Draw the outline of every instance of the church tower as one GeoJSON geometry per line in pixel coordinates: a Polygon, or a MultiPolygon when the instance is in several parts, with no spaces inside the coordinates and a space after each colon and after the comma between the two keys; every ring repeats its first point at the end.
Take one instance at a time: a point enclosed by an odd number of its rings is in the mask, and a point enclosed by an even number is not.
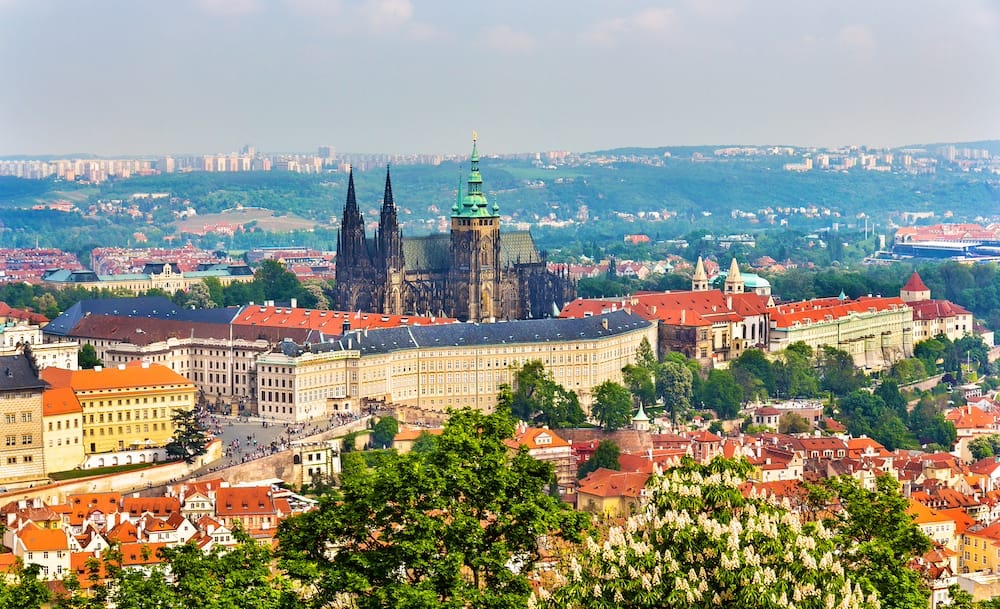
{"type": "Polygon", "coordinates": [[[744,293],[745,285],[740,272],[738,264],[735,258],[733,258],[731,264],[728,274],[724,283],[724,294],[740,294],[744,293]]]}
{"type": "Polygon", "coordinates": [[[394,203],[391,184],[390,171],[387,165],[384,195],[376,240],[377,246],[376,266],[381,284],[381,311],[386,314],[399,315],[404,314],[404,260],[402,240],[402,234],[398,226],[397,209],[394,203]]]}
{"type": "Polygon", "coordinates": [[[497,316],[500,300],[500,251],[499,208],[496,202],[490,207],[482,189],[482,180],[479,170],[479,157],[477,149],[477,137],[474,132],[470,174],[468,178],[466,195],[462,198],[460,189],[451,213],[450,256],[451,262],[447,280],[447,292],[453,308],[452,316],[464,321],[491,321],[497,316]]]}
{"type": "Polygon", "coordinates": [[[692,277],[692,291],[709,291],[709,281],[704,266],[703,259],[699,255],[696,265],[694,273],[692,277]]]}
{"type": "Polygon", "coordinates": [[[366,239],[364,221],[357,204],[352,169],[349,174],[348,193],[338,238],[335,274],[336,284],[334,305],[336,309],[349,311],[360,310],[372,310],[372,296],[377,277],[366,239]]]}

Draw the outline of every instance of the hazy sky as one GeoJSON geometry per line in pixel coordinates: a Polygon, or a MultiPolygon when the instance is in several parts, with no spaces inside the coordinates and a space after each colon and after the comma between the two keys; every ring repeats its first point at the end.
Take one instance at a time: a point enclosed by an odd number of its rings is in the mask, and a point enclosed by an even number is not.
{"type": "Polygon", "coordinates": [[[1000,138],[1000,0],[702,0],[653,2],[638,0],[501,0],[495,1],[365,0],[0,0],[0,155],[85,152],[107,155],[235,151],[247,143],[263,151],[311,151],[326,143],[343,152],[466,152],[474,128],[484,153],[694,144],[884,145],[1000,138]]]}

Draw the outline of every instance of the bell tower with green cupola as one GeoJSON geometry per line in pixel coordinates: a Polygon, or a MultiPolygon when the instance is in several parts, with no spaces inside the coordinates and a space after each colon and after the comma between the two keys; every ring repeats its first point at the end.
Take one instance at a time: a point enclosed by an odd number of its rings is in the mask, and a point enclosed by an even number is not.
{"type": "Polygon", "coordinates": [[[452,304],[455,308],[453,316],[464,321],[493,321],[500,309],[500,271],[501,255],[499,206],[494,202],[491,206],[483,193],[477,146],[477,137],[474,131],[470,172],[464,197],[460,188],[451,212],[450,253],[451,263],[447,280],[447,291],[452,304]]]}

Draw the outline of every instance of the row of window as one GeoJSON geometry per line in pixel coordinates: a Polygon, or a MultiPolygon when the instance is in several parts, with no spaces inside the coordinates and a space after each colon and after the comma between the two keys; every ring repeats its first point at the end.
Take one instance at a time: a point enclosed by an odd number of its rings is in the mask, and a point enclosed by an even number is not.
{"type": "MultiPolygon", "coordinates": [[[[17,435],[5,435],[5,446],[11,447],[12,446],[17,446],[17,435]]],[[[33,444],[33,436],[30,434],[22,434],[21,437],[21,445],[29,445],[33,444]]]]}
{"type": "MultiPolygon", "coordinates": [[[[17,413],[5,413],[5,423],[10,424],[17,424],[18,415],[17,413]]],[[[32,421],[32,412],[20,412],[20,419],[22,423],[27,423],[32,421]]]]}
{"type": "MultiPolygon", "coordinates": [[[[7,465],[16,465],[18,462],[18,456],[11,456],[7,458],[7,465]]],[[[33,463],[33,455],[23,455],[20,460],[24,463],[33,463]]]]}

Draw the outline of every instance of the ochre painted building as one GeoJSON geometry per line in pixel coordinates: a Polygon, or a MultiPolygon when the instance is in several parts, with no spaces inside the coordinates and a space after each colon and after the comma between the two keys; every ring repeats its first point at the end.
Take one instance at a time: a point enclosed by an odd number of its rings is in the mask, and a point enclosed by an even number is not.
{"type": "Polygon", "coordinates": [[[50,368],[43,371],[43,378],[54,386],[71,388],[79,401],[82,409],[82,441],[86,455],[166,446],[174,432],[172,420],[175,411],[194,409],[196,389],[193,383],[165,366],[137,361],[120,367],[72,371],[50,368]]]}

